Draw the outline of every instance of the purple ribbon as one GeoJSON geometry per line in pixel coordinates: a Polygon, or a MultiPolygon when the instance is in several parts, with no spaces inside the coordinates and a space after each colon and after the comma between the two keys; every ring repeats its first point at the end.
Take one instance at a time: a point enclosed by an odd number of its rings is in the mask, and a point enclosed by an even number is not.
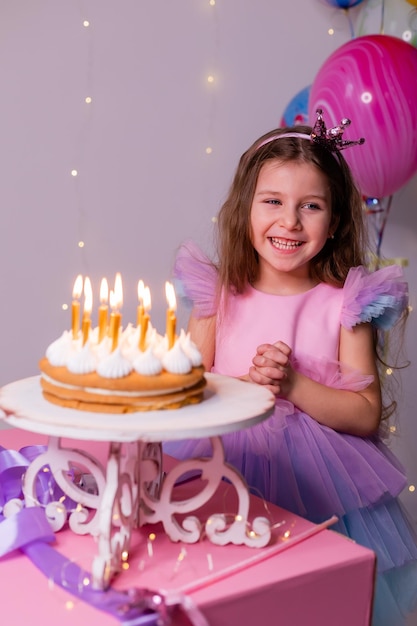
{"type": "MultiPolygon", "coordinates": [[[[110,588],[104,591],[96,590],[82,583],[85,578],[90,579],[90,574],[54,549],[50,544],[56,540],[43,508],[38,506],[25,508],[23,503],[22,482],[26,470],[32,460],[45,450],[45,446],[28,446],[19,451],[7,450],[0,445],[0,557],[19,549],[30,558],[33,564],[50,580],[81,600],[100,610],[110,614],[125,626],[208,626],[206,619],[188,597],[184,596],[169,597],[145,588],[120,591],[110,588]],[[7,506],[12,506],[16,512],[7,513],[7,506]]],[[[45,504],[59,498],[60,491],[50,474],[45,477],[41,472],[37,495],[40,503],[45,504]]]]}

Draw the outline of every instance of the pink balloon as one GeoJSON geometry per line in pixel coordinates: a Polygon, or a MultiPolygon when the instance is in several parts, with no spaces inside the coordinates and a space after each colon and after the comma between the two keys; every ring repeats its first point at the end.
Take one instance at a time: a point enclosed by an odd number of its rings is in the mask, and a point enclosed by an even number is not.
{"type": "Polygon", "coordinates": [[[323,64],[313,82],[309,102],[309,121],[315,120],[315,110],[321,107],[328,128],[340,123],[342,118],[350,118],[353,124],[345,131],[344,139],[366,138],[364,145],[347,148],[343,153],[364,196],[379,198],[391,195],[408,181],[417,170],[417,49],[398,38],[385,35],[368,35],[351,40],[335,51],[323,64]]]}

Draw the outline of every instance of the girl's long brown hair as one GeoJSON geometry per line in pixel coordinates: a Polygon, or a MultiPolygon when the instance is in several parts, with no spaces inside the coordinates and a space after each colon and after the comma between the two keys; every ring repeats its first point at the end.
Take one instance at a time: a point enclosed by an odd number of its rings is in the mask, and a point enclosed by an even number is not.
{"type": "MultiPolygon", "coordinates": [[[[295,137],[276,138],[262,145],[264,141],[276,135],[290,133],[311,134],[311,127],[299,126],[270,131],[254,143],[241,157],[227,198],[219,211],[217,238],[219,294],[242,293],[248,284],[256,282],[259,269],[257,254],[252,244],[250,225],[251,208],[259,173],[265,163],[276,160],[282,163],[293,162],[314,164],[327,178],[331,194],[332,225],[334,235],[311,262],[311,276],[318,281],[342,287],[349,271],[353,267],[367,264],[370,250],[367,238],[362,196],[355,184],[349,167],[341,152],[332,152],[308,139],[295,137]]],[[[397,339],[392,364],[388,366],[386,346],[387,333],[375,330],[375,353],[384,393],[382,420],[391,416],[396,407],[392,385],[397,378],[392,375],[390,381],[386,380],[385,372],[389,366],[395,372],[409,363],[398,364],[398,354],[402,352],[404,322],[407,316],[406,309],[397,328],[397,339]]]]}
{"type": "Polygon", "coordinates": [[[253,198],[260,170],[266,162],[276,160],[283,163],[291,161],[314,164],[327,178],[331,194],[332,224],[334,229],[334,238],[328,240],[323,249],[311,262],[311,276],[321,282],[342,286],[350,268],[365,263],[364,252],[366,248],[366,240],[362,198],[354,182],[349,168],[341,153],[333,153],[312,141],[296,137],[278,138],[259,147],[266,138],[290,132],[310,134],[312,128],[304,126],[271,131],[256,141],[241,157],[227,198],[220,210],[218,218],[218,253],[219,287],[227,293],[232,290],[240,294],[247,285],[257,280],[259,268],[257,254],[252,245],[250,227],[250,215],[253,198]]]}

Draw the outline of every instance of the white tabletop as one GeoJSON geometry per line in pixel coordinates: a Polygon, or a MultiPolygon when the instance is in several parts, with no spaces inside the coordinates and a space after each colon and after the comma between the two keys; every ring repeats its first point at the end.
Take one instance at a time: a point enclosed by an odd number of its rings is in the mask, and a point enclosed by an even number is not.
{"type": "Polygon", "coordinates": [[[43,398],[39,375],[13,382],[0,389],[0,407],[6,414],[5,418],[0,412],[0,418],[10,425],[26,430],[52,436],[65,437],[82,440],[129,442],[139,440],[149,442],[154,442],[215,436],[249,427],[264,420],[272,414],[275,400],[274,395],[268,390],[260,386],[217,374],[206,373],[207,386],[204,392],[204,400],[198,404],[186,406],[180,409],[117,414],[87,412],[61,407],[50,403],[43,398]]]}

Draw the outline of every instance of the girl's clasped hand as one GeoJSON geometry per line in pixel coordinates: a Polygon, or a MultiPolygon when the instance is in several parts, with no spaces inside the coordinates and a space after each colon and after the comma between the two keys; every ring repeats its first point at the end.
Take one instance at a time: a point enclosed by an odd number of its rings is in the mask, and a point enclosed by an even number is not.
{"type": "Polygon", "coordinates": [[[294,371],[291,365],[291,348],[283,342],[279,341],[273,344],[262,344],[258,346],[256,354],[252,361],[253,365],[250,367],[248,377],[251,382],[264,385],[277,396],[287,397],[290,387],[293,383],[294,371]]]}

